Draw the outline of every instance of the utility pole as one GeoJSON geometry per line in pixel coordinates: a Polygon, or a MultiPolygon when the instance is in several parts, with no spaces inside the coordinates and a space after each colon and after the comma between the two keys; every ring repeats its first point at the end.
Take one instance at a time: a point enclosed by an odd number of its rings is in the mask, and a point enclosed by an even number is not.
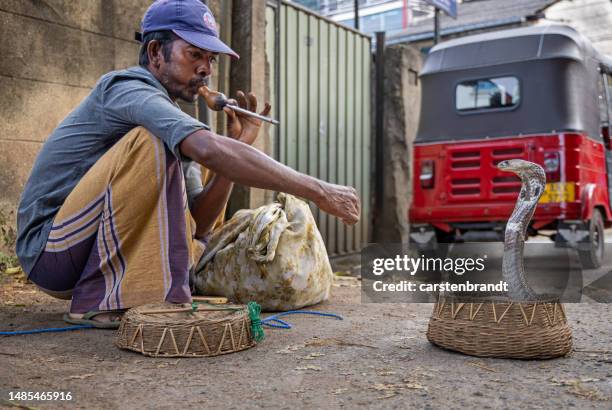
{"type": "Polygon", "coordinates": [[[434,18],[434,45],[439,43],[440,41],[440,9],[437,7],[435,7],[434,18]]]}
{"type": "MultiPolygon", "coordinates": [[[[385,63],[384,59],[385,55],[385,31],[380,31],[375,33],[376,37],[375,64],[375,160],[375,189],[375,199],[374,224],[380,221],[383,210],[382,205],[384,198],[384,107],[385,98],[384,93],[384,71],[385,63]]],[[[375,233],[374,238],[375,242],[378,239],[375,233]]]]}
{"type": "Polygon", "coordinates": [[[354,13],[355,29],[359,30],[359,0],[354,0],[354,13]]]}

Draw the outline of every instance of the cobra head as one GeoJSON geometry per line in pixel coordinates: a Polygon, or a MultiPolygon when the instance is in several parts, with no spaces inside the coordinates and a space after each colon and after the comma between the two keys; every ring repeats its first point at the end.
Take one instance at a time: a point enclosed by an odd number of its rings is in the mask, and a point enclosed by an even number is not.
{"type": "Polygon", "coordinates": [[[513,159],[509,160],[505,160],[497,164],[498,169],[508,172],[512,172],[516,174],[522,178],[524,176],[534,177],[538,178],[541,177],[545,178],[545,173],[542,167],[532,162],[527,161],[520,159],[513,159]]]}
{"type": "Polygon", "coordinates": [[[509,160],[505,160],[497,164],[498,169],[503,171],[515,173],[523,182],[523,187],[527,188],[528,192],[532,192],[538,198],[540,197],[546,184],[546,177],[544,169],[538,164],[520,159],[513,159],[509,160]]]}
{"type": "Polygon", "coordinates": [[[500,162],[497,166],[500,170],[514,173],[519,174],[520,171],[527,168],[530,163],[526,161],[519,159],[513,159],[509,160],[505,160],[500,162]]]}

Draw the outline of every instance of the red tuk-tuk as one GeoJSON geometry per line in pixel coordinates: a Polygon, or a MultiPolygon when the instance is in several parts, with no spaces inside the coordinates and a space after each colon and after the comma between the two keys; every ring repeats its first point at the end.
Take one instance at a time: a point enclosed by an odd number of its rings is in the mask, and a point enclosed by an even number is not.
{"type": "Polygon", "coordinates": [[[584,268],[595,268],[601,265],[604,254],[604,227],[611,225],[612,149],[610,142],[610,119],[612,115],[612,59],[598,53],[588,40],[571,28],[563,25],[547,25],[506,30],[470,36],[442,43],[432,48],[421,71],[422,97],[420,123],[414,146],[413,198],[409,212],[411,241],[422,251],[437,249],[438,244],[462,241],[503,241],[505,225],[514,207],[520,187],[520,179],[496,169],[498,162],[508,159],[520,158],[541,164],[546,171],[547,187],[529,227],[529,236],[549,229],[556,246],[576,248],[584,268]]]}

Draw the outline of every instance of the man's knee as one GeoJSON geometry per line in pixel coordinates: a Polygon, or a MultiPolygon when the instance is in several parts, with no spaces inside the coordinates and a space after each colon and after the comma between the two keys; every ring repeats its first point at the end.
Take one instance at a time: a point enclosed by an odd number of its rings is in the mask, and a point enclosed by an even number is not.
{"type": "Polygon", "coordinates": [[[164,167],[179,161],[166,146],[163,141],[144,127],[140,126],[134,128],[130,131],[117,143],[117,153],[122,159],[118,162],[126,165],[131,164],[138,164],[139,168],[148,164],[153,167],[158,166],[162,167],[162,172],[164,167]]]}
{"type": "Polygon", "coordinates": [[[131,150],[145,148],[154,149],[157,144],[158,146],[161,141],[155,135],[145,128],[140,126],[134,128],[124,135],[120,142],[129,146],[131,150]]]}

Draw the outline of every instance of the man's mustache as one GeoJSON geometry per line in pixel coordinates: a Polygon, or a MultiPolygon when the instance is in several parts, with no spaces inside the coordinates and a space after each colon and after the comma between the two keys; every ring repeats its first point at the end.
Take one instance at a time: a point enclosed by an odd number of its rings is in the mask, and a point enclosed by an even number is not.
{"type": "Polygon", "coordinates": [[[199,88],[206,85],[207,87],[209,84],[210,80],[210,76],[205,77],[200,79],[197,79],[190,81],[190,86],[199,88]]]}

